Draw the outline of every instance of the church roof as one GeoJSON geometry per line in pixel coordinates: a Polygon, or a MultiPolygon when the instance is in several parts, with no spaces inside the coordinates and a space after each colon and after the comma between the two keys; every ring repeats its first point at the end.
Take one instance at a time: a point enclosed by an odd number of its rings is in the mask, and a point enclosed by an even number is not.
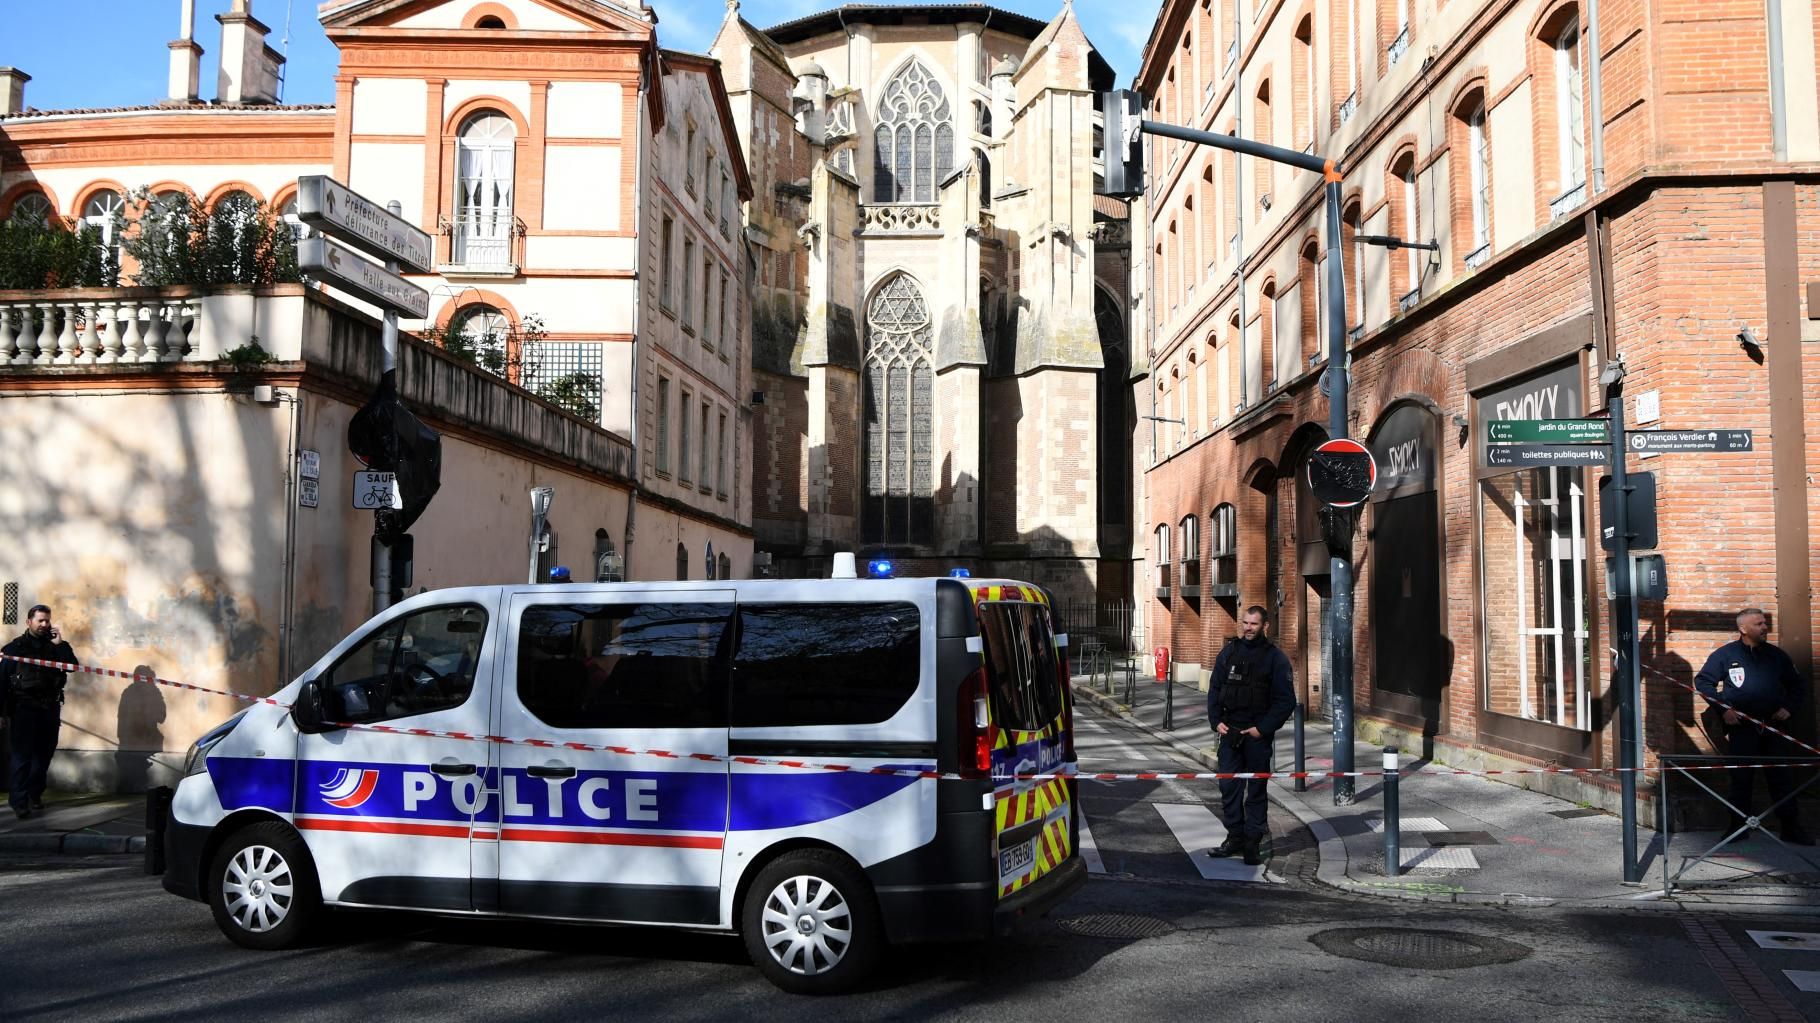
{"type": "MultiPolygon", "coordinates": [[[[1041,35],[1048,26],[1048,22],[1012,11],[980,3],[916,4],[879,4],[858,3],[844,5],[773,26],[762,31],[773,40],[784,45],[839,31],[850,24],[903,25],[916,18],[918,24],[955,24],[973,22],[985,24],[994,29],[1032,40],[1041,35]]],[[[1090,74],[1096,89],[1112,88],[1115,72],[1095,48],[1090,55],[1090,74]]]]}

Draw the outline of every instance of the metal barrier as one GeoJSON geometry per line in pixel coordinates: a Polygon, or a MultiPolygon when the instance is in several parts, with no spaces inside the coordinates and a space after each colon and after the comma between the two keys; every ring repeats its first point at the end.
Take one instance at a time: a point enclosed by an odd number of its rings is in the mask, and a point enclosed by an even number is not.
{"type": "Polygon", "coordinates": [[[1791,756],[1761,756],[1739,757],[1708,755],[1662,755],[1659,789],[1663,840],[1663,894],[1672,896],[1678,884],[1684,888],[1693,883],[1709,886],[1740,883],[1753,879],[1770,876],[1771,870],[1746,870],[1725,862],[1717,865],[1737,869],[1739,875],[1728,879],[1681,883],[1689,871],[1704,863],[1712,863],[1720,850],[1743,837],[1758,831],[1770,837],[1820,872],[1820,861],[1812,854],[1783,840],[1779,835],[1762,827],[1762,822],[1786,803],[1798,799],[1801,793],[1820,779],[1820,774],[1813,774],[1770,804],[1761,814],[1753,815],[1736,806],[1695,771],[1722,770],[1728,763],[1741,761],[1752,766],[1736,768],[1743,770],[1767,769],[1769,764],[1813,765],[1813,757],[1791,756]],[[1743,822],[1722,830],[1724,837],[1697,856],[1683,857],[1678,869],[1670,874],[1673,842],[1672,782],[1679,775],[1714,797],[1730,816],[1729,822],[1743,822]]]}

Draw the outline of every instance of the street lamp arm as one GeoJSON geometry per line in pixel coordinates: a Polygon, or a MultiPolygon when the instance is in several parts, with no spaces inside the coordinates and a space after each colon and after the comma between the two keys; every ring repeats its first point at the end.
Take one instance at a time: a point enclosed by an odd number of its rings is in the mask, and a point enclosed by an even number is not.
{"type": "Polygon", "coordinates": [[[1151,415],[1146,415],[1138,418],[1145,420],[1186,425],[1185,420],[1176,418],[1162,417],[1151,415]]]}
{"type": "Polygon", "coordinates": [[[1355,235],[1355,242],[1362,244],[1381,246],[1393,250],[1405,248],[1435,252],[1439,251],[1438,241],[1433,240],[1426,242],[1413,242],[1393,236],[1383,235],[1362,235],[1355,235]]]}

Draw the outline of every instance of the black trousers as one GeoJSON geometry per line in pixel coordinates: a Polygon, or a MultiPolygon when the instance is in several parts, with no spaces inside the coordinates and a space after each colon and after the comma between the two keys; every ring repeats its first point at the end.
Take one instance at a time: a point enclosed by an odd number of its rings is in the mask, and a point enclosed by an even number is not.
{"type": "Polygon", "coordinates": [[[16,701],[10,716],[11,776],[8,799],[15,812],[26,809],[31,799],[40,799],[45,789],[49,765],[57,746],[60,729],[60,706],[43,707],[22,701],[16,701]]]}
{"type": "MultiPolygon", "coordinates": [[[[1223,799],[1223,817],[1225,826],[1229,834],[1257,838],[1267,835],[1267,779],[1223,779],[1218,783],[1223,799]]],[[[1217,764],[1219,772],[1268,772],[1271,768],[1273,735],[1255,738],[1230,731],[1219,740],[1217,764]]]]}
{"type": "MultiPolygon", "coordinates": [[[[1727,728],[1728,752],[1731,756],[1746,758],[1795,755],[1796,750],[1781,736],[1760,731],[1757,726],[1747,721],[1727,728]]],[[[1740,769],[1727,772],[1731,775],[1731,801],[1738,811],[1748,816],[1755,788],[1756,769],[1740,769]]],[[[1789,794],[1793,786],[1789,768],[1781,766],[1766,766],[1762,769],[1772,803],[1778,801],[1789,794]]],[[[1783,827],[1799,824],[1798,800],[1791,799],[1775,809],[1783,827]]]]}

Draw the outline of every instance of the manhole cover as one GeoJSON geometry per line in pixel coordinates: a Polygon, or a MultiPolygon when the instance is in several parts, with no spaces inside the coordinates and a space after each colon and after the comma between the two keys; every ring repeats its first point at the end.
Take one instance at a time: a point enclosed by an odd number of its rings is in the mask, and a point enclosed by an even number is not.
{"type": "Polygon", "coordinates": [[[1156,937],[1173,932],[1176,928],[1168,921],[1158,918],[1135,914],[1113,913],[1097,913],[1057,920],[1058,926],[1074,933],[1093,937],[1134,940],[1156,937]]]}
{"type": "Polygon", "coordinates": [[[1315,933],[1309,940],[1328,953],[1347,958],[1412,969],[1453,969],[1515,961],[1529,955],[1529,947],[1501,939],[1461,932],[1394,928],[1342,928],[1315,933]]]}

